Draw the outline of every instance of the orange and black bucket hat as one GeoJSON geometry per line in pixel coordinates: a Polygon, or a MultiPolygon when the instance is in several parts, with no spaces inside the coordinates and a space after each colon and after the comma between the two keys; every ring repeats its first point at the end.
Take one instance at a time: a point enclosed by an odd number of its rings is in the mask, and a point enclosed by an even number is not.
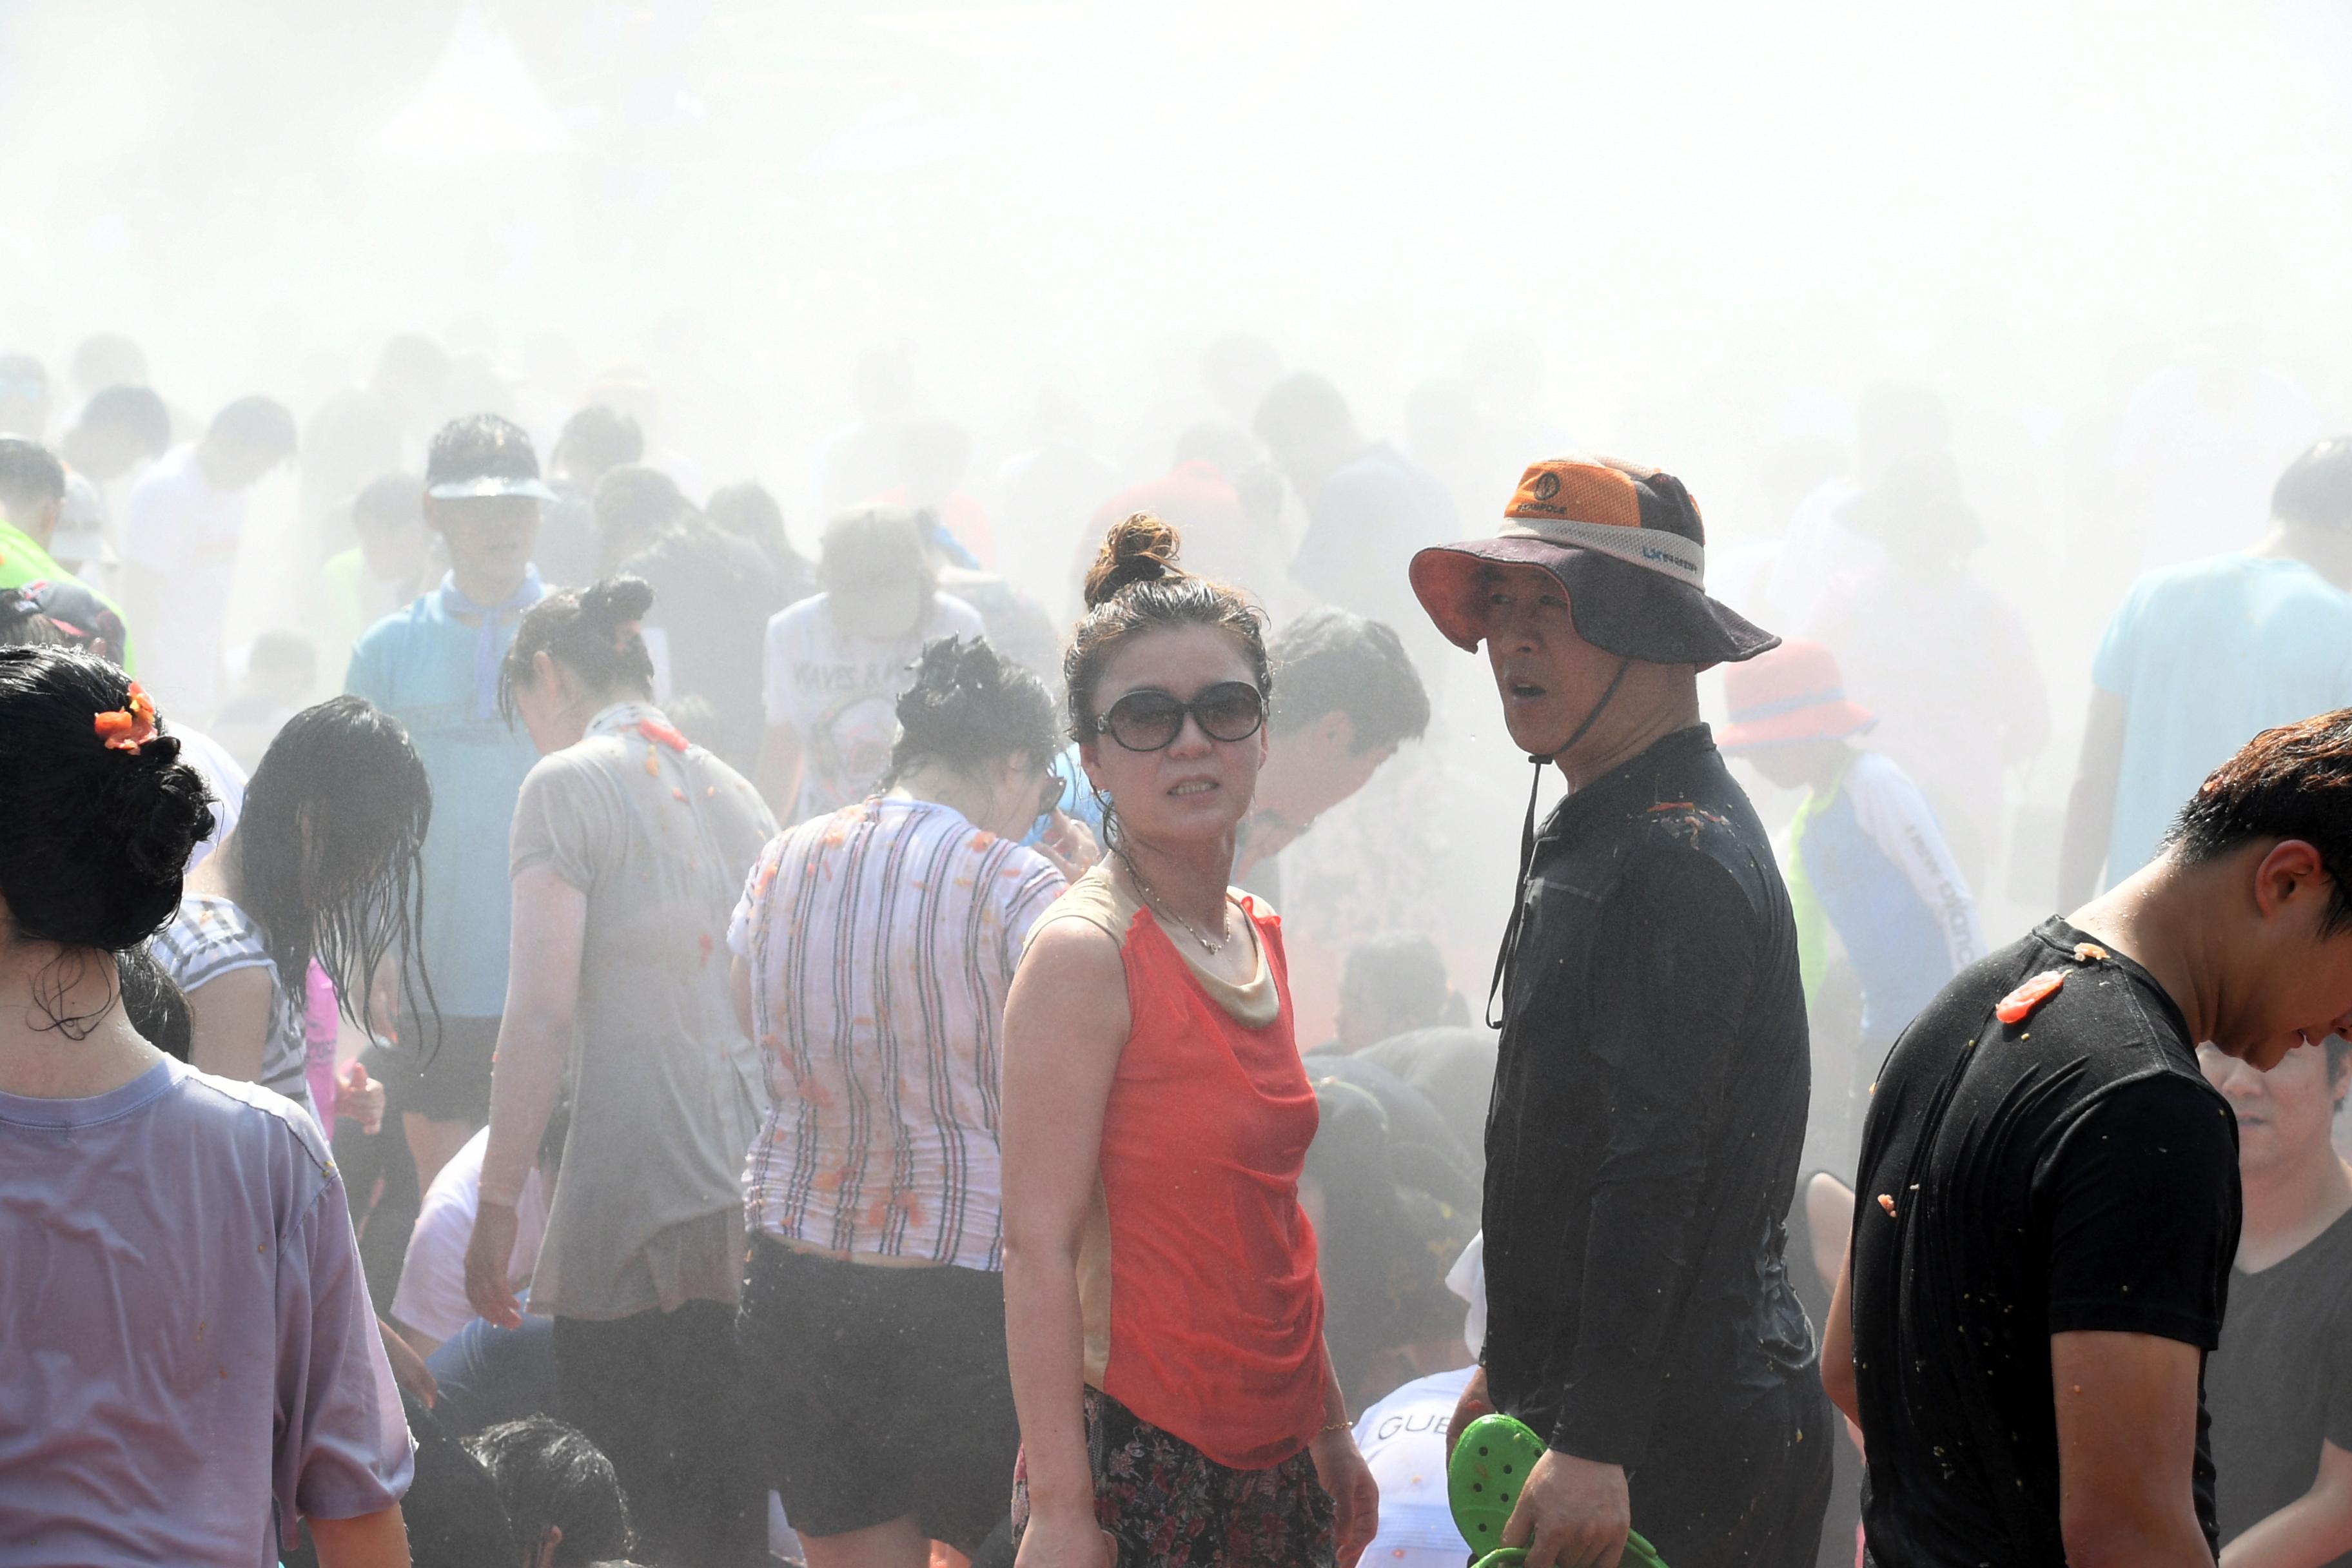
{"type": "Polygon", "coordinates": [[[1527,468],[1494,537],[1423,549],[1411,561],[1411,580],[1416,595],[1441,632],[1456,646],[1475,652],[1485,635],[1482,574],[1492,564],[1534,565],[1549,571],[1565,588],[1577,635],[1607,652],[1644,662],[1706,666],[1747,660],[1780,641],[1705,593],[1705,534],[1696,502],[1673,475],[1604,457],[1576,455],[1538,461],[1527,468]]]}

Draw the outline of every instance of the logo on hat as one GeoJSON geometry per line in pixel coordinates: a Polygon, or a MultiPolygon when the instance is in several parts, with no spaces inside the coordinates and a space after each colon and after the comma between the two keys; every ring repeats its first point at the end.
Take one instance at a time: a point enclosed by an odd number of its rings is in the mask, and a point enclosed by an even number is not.
{"type": "Polygon", "coordinates": [[[1532,492],[1535,499],[1543,501],[1549,501],[1556,498],[1561,487],[1561,482],[1557,473],[1546,470],[1538,475],[1532,487],[1532,492]]]}

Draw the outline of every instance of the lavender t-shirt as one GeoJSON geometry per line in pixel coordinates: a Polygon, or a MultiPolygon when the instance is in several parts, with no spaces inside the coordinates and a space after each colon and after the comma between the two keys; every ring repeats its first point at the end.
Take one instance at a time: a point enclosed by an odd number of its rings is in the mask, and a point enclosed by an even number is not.
{"type": "Polygon", "coordinates": [[[404,1493],[412,1472],[411,1443],[364,1286],[341,1177],[310,1119],[274,1092],[164,1060],[123,1087],[91,1099],[46,1100],[0,1094],[0,1568],[172,1563],[255,1568],[293,1538],[295,1515],[348,1519],[383,1510],[404,1493]]]}

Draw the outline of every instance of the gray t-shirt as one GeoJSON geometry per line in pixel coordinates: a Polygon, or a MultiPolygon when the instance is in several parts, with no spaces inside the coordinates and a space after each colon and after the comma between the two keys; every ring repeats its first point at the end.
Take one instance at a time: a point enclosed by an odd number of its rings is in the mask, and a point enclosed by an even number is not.
{"type": "Polygon", "coordinates": [[[121,1088],[89,1099],[47,1100],[0,1094],[0,1563],[14,1567],[168,1563],[255,1567],[293,1541],[296,1514],[341,1520],[378,1511],[401,1499],[412,1475],[410,1437],[368,1299],[341,1182],[313,1122],[277,1094],[165,1059],[121,1088]]]}
{"type": "Polygon", "coordinates": [[[572,1118],[530,1299],[534,1312],[603,1321],[694,1300],[735,1300],[740,1293],[741,1163],[767,1104],[760,1062],[733,1016],[725,933],[748,869],[776,825],[754,788],[714,755],[682,742],[653,707],[629,703],[599,713],[582,742],[541,759],[524,782],[511,832],[511,872],[544,864],[587,897],[586,927],[572,1057],[572,1118]]]}

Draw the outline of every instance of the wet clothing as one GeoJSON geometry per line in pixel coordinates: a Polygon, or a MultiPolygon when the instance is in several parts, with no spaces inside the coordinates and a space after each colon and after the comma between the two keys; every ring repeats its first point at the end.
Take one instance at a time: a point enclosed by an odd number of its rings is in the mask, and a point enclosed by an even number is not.
{"type": "MultiPolygon", "coordinates": [[[[765,1104],[758,1062],[734,1016],[724,943],[729,912],[773,820],[749,784],[711,753],[686,742],[649,704],[622,703],[598,713],[579,743],[544,757],[524,784],[512,833],[513,874],[543,865],[586,896],[585,930],[571,1061],[571,1118],[531,1292],[531,1310],[563,1319],[607,1321],[696,1300],[734,1302],[740,1295],[742,1215],[739,1180],[742,1158],[765,1104]]],[[[515,1204],[529,1176],[535,1150],[505,1151],[493,1139],[480,1180],[480,1200],[515,1204]]]]}
{"type": "MultiPolygon", "coordinates": [[[[2216,1509],[2221,1538],[2225,1543],[2308,1492],[2315,1479],[2323,1442],[2352,1451],[2352,1213],[2346,1214],[2294,1254],[2258,1272],[2231,1272],[2227,1321],[2205,1371],[2213,1457],[2218,1474],[2216,1509]]],[[[2328,1568],[2352,1568],[2352,1552],[2332,1559],[2328,1568]]]]}
{"type": "Polygon", "coordinates": [[[265,972],[270,986],[270,1007],[257,1082],[294,1101],[319,1122],[308,1085],[304,991],[285,984],[266,947],[267,937],[257,921],[238,904],[220,895],[184,893],[173,921],[154,938],[152,950],[161,968],[186,993],[226,974],[251,968],[265,972]]]}
{"type": "MultiPolygon", "coordinates": [[[[534,573],[509,601],[496,606],[477,605],[457,590],[452,577],[371,628],[353,648],[343,687],[402,722],[432,784],[433,810],[419,864],[425,919],[418,942],[437,1011],[446,1018],[498,1019],[504,1008],[511,905],[505,871],[509,833],[520,784],[538,759],[528,735],[499,715],[497,703],[498,668],[524,613],[545,591],[534,573]]],[[[478,1124],[487,1114],[487,1098],[471,1114],[478,1124]]],[[[444,1070],[436,1058],[423,1068],[428,1075],[444,1070]]]]}
{"type": "Polygon", "coordinates": [[[1087,1384],[1232,1470],[1262,1470],[1299,1454],[1323,1422],[1323,1308],[1314,1235],[1297,1204],[1297,1183],[1318,1121],[1316,1099],[1297,1049],[1279,921],[1245,894],[1230,893],[1240,917],[1232,929],[1255,940],[1259,958],[1255,979],[1240,986],[1202,973],[1171,941],[1110,860],[1076,882],[1038,924],[1079,920],[1119,941],[1131,1025],[1106,1104],[1099,1153],[1099,1194],[1082,1240],[1079,1271],[1087,1384]]]}
{"type": "Polygon", "coordinates": [[[587,1436],[612,1461],[639,1540],[638,1554],[648,1563],[690,1563],[696,1568],[769,1568],[763,1497],[751,1446],[744,1440],[751,1415],[740,1371],[735,1311],[728,1305],[701,1299],[669,1311],[651,1310],[605,1322],[557,1317],[551,1333],[557,1390],[555,1414],[587,1436]]]}
{"type": "Polygon", "coordinates": [[[1483,1354],[1495,1402],[1566,1453],[1627,1468],[1634,1523],[1678,1568],[1727,1562],[1809,1564],[1815,1552],[1832,1436],[1810,1328],[1785,1267],[1783,1219],[1792,1196],[1807,1108],[1810,1060],[1794,922],[1767,835],[1702,725],[1678,731],[1562,800],[1537,837],[1504,994],[1504,1021],[1486,1139],[1484,1247],[1490,1310],[1483,1354]],[[1716,1521],[1704,1542],[1675,1525],[1686,1518],[1716,1521]]]}
{"type": "MultiPolygon", "coordinates": [[[[1142,1419],[1097,1388],[1085,1389],[1085,1416],[1098,1525],[1117,1539],[1117,1568],[1332,1568],[1336,1552],[1334,1502],[1319,1483],[1311,1455],[1303,1450],[1269,1468],[1236,1468],[1221,1465],[1181,1438],[1142,1419]]],[[[1014,1470],[1013,1512],[1014,1545],[1025,1531],[1029,1512],[1025,1461],[1014,1470]]]]}
{"type": "Polygon", "coordinates": [[[752,868],[728,930],[729,951],[745,963],[772,1105],[744,1161],[743,1191],[750,1223],[775,1239],[832,1253],[1002,1270],[1003,1250],[999,1121],[1003,1006],[1029,929],[1066,886],[1062,873],[1041,855],[975,826],[953,807],[931,802],[884,795],[801,824],[770,842],[752,868]]]}
{"type": "Polygon", "coordinates": [[[279,1095],[163,1059],[126,1084],[96,1097],[53,1100],[0,1094],[0,1563],[121,1567],[156,1563],[253,1568],[295,1544],[297,1514],[340,1520],[377,1512],[401,1499],[412,1477],[409,1435],[363,1283],[343,1186],[313,1121],[279,1095]]]}
{"type": "Polygon", "coordinates": [[[1002,1274],[956,1267],[878,1267],[793,1251],[762,1235],[754,1238],[740,1328],[744,1367],[756,1420],[763,1426],[764,1483],[781,1493],[788,1521],[804,1537],[828,1537],[912,1515],[924,1534],[970,1553],[1003,1520],[1021,1439],[1010,1381],[1002,1274]]]}
{"type": "MultiPolygon", "coordinates": [[[[1881,1070],[1865,1130],[1853,1242],[1853,1324],[1867,1467],[1864,1515],[1872,1562],[1884,1568],[2062,1565],[2057,1431],[2049,1340],[2061,1331],[2126,1331],[2213,1349],[2218,1342],[2241,1220],[2236,1127],[2229,1104],[2202,1077],[2182,1014],[2143,967],[2093,946],[2075,957],[2085,934],[2055,918],[1958,975],[1903,1036],[1881,1070]],[[2021,982],[2056,970],[2065,983],[2019,1024],[2000,1023],[1994,1010],[2021,982]]],[[[2196,1458],[2189,1483],[2209,1542],[2215,1539],[2214,1476],[2201,1400],[2196,1458]]]]}

